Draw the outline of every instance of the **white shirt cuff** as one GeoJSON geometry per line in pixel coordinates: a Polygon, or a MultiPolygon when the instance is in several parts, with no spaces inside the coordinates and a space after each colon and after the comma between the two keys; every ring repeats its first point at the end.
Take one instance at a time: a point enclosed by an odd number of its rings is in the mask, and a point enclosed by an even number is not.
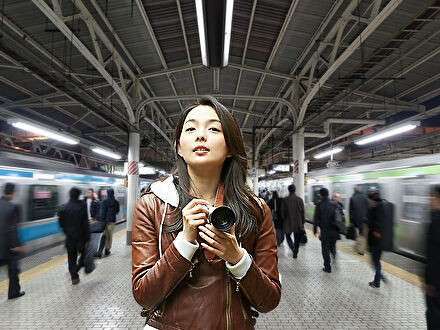
{"type": "Polygon", "coordinates": [[[226,262],[226,266],[231,273],[234,277],[235,278],[239,280],[243,278],[247,273],[252,263],[252,260],[250,256],[247,251],[243,248],[241,248],[243,252],[243,256],[237,264],[233,265],[229,264],[231,263],[226,262]]]}
{"type": "Polygon", "coordinates": [[[199,243],[196,241],[193,243],[189,242],[182,237],[182,232],[179,232],[179,233],[174,241],[174,244],[179,253],[186,259],[191,262],[193,256],[199,247],[199,243]]]}

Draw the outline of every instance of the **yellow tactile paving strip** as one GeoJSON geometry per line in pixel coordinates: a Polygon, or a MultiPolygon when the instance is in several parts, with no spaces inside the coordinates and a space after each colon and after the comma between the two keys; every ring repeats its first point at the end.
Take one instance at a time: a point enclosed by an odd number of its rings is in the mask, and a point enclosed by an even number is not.
{"type": "MultiPolygon", "coordinates": [[[[381,261],[382,267],[383,270],[409,283],[419,287],[422,287],[424,283],[423,279],[419,276],[402,269],[398,267],[383,261],[381,261]]],[[[347,253],[356,258],[366,262],[371,262],[371,258],[370,258],[368,253],[364,254],[365,255],[360,255],[353,250],[353,248],[338,242],[337,243],[337,248],[347,253]]],[[[306,229],[308,237],[312,237],[317,239],[311,230],[306,229]]]]}
{"type": "MultiPolygon", "coordinates": [[[[19,274],[20,281],[20,285],[21,284],[35,277],[56,267],[66,262],[67,260],[67,254],[64,254],[40,265],[19,274]]],[[[8,290],[8,280],[0,281],[0,294],[8,290]]],[[[124,234],[125,234],[126,230],[124,229],[114,233],[113,238],[117,238],[124,234]]]]}

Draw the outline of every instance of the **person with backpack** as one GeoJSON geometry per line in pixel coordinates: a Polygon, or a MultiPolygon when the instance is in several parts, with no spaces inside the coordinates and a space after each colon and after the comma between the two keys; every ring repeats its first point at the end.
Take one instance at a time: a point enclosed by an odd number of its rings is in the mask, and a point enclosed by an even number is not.
{"type": "Polygon", "coordinates": [[[337,208],[337,204],[329,199],[329,192],[327,188],[320,188],[319,193],[321,200],[316,206],[314,216],[314,234],[319,236],[321,240],[321,246],[324,263],[323,271],[331,274],[331,265],[330,252],[335,258],[336,254],[336,241],[339,234],[338,229],[335,225],[335,212],[337,208]]]}
{"type": "MultiPolygon", "coordinates": [[[[332,201],[336,204],[337,208],[335,211],[334,225],[339,228],[338,229],[338,235],[337,240],[340,240],[341,238],[340,234],[344,234],[346,231],[345,219],[345,215],[343,209],[343,205],[340,201],[340,195],[337,191],[332,194],[332,201]]],[[[335,251],[333,258],[336,258],[336,246],[329,249],[335,251]]]]}
{"type": "Polygon", "coordinates": [[[385,200],[382,199],[379,192],[370,192],[368,196],[369,207],[368,212],[368,244],[375,270],[374,281],[369,282],[369,286],[376,288],[380,288],[381,281],[386,281],[386,280],[381,271],[381,256],[383,251],[388,251],[392,250],[392,237],[393,215],[393,205],[385,200]]]}
{"type": "MultiPolygon", "coordinates": [[[[367,220],[368,210],[368,206],[369,206],[367,198],[361,191],[359,187],[355,185],[353,194],[350,199],[349,208],[350,221],[351,225],[358,229],[358,234],[356,240],[355,251],[359,254],[363,256],[366,248],[366,238],[368,230],[367,220]]],[[[352,239],[357,235],[352,235],[352,239]]]]}
{"type": "Polygon", "coordinates": [[[68,268],[71,275],[72,284],[75,285],[80,282],[78,271],[84,264],[87,251],[86,250],[86,245],[90,240],[90,236],[87,212],[86,206],[83,202],[79,200],[80,191],[77,187],[71,188],[69,193],[70,199],[67,204],[61,206],[58,212],[60,226],[63,230],[66,236],[65,244],[68,256],[68,268]],[[79,253],[81,257],[79,262],[76,261],[79,253]]]}
{"type": "Polygon", "coordinates": [[[110,253],[110,251],[112,244],[112,238],[116,220],[116,216],[120,210],[120,203],[115,199],[114,194],[114,190],[111,188],[107,190],[107,199],[103,201],[101,211],[101,215],[102,221],[106,222],[104,233],[105,231],[105,254],[107,257],[110,253]]]}

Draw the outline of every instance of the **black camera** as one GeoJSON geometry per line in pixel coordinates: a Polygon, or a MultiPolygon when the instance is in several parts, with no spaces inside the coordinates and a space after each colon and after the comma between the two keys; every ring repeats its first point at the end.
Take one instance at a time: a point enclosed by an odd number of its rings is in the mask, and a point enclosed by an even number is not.
{"type": "Polygon", "coordinates": [[[218,230],[224,232],[228,231],[234,225],[235,221],[235,213],[230,207],[226,206],[213,207],[213,206],[206,205],[209,212],[208,219],[208,223],[210,223],[218,230]]]}

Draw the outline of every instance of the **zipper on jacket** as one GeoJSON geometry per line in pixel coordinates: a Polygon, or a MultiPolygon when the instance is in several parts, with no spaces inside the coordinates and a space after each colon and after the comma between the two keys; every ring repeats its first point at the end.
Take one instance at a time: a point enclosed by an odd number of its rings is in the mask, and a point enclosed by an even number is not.
{"type": "Polygon", "coordinates": [[[231,285],[229,277],[229,272],[227,269],[226,284],[226,329],[229,330],[232,328],[231,325],[231,314],[230,312],[231,308],[232,292],[231,285]]]}

